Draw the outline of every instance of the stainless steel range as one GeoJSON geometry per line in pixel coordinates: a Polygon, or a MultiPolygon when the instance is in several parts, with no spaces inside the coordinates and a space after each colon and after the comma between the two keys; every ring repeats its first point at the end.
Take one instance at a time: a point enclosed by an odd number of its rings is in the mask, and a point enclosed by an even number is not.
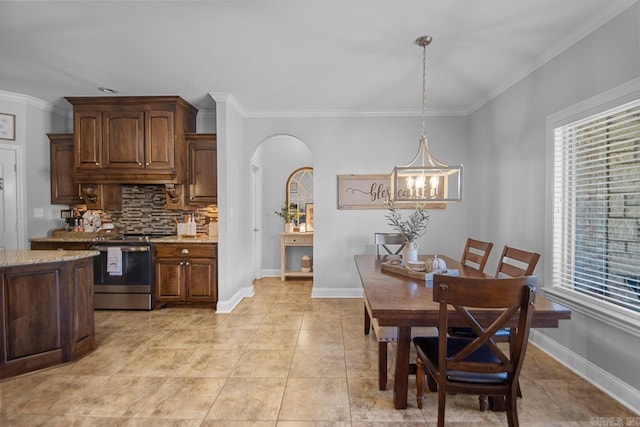
{"type": "Polygon", "coordinates": [[[125,235],[101,240],[97,239],[90,249],[99,251],[100,255],[94,258],[94,283],[95,309],[128,309],[151,310],[153,306],[153,285],[150,235],[125,235]]]}

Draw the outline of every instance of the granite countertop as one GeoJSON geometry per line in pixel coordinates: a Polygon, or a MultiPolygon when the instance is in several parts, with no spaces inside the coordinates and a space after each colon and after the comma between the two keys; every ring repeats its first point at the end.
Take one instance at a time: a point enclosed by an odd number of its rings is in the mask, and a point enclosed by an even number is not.
{"type": "MultiPolygon", "coordinates": [[[[79,232],[77,233],[68,233],[61,235],[56,235],[44,237],[39,237],[29,238],[29,241],[34,242],[94,242],[96,236],[92,233],[85,233],[79,232]]],[[[211,237],[206,234],[199,234],[195,237],[171,236],[155,238],[150,239],[151,243],[218,243],[218,237],[211,237]]]]}
{"type": "Polygon", "coordinates": [[[218,243],[218,236],[212,237],[206,234],[199,234],[194,237],[172,236],[163,237],[157,238],[152,238],[150,243],[218,243]]]}
{"type": "Polygon", "coordinates": [[[91,237],[84,235],[84,233],[69,233],[69,235],[61,236],[34,237],[28,239],[32,242],[34,241],[41,242],[91,242],[95,240],[95,236],[91,237]],[[79,234],[76,236],[70,235],[72,234],[79,234]]]}
{"type": "Polygon", "coordinates": [[[69,261],[92,257],[100,254],[96,251],[76,251],[40,250],[35,251],[27,250],[20,250],[0,249],[0,267],[6,267],[24,265],[42,264],[47,263],[65,261],[69,261]]]}

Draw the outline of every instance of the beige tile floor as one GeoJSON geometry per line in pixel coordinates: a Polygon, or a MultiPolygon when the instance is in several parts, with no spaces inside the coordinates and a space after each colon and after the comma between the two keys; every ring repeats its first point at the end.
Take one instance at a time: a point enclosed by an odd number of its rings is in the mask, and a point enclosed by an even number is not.
{"type": "MultiPolygon", "coordinates": [[[[415,378],[410,379],[409,408],[395,411],[392,404],[394,346],[390,346],[389,388],[385,392],[377,389],[377,343],[372,336],[363,336],[363,307],[361,299],[311,299],[311,282],[265,279],[255,282],[255,297],[243,300],[231,314],[216,314],[209,308],[167,308],[150,312],[96,311],[97,350],[77,362],[0,382],[0,426],[279,426],[355,426],[435,425],[437,404],[435,396],[428,393],[424,409],[417,409],[415,402],[415,378]]],[[[521,379],[524,396],[518,403],[521,426],[596,426],[594,417],[618,417],[637,416],[534,347],[530,345],[521,379]]],[[[504,413],[479,412],[475,396],[454,395],[447,398],[447,425],[507,426],[504,413]]]]}

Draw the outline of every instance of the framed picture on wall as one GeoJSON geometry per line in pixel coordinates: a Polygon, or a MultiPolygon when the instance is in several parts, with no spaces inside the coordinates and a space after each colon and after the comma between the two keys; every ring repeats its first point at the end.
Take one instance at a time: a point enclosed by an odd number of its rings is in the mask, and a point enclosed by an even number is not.
{"type": "MultiPolygon", "coordinates": [[[[388,209],[386,202],[390,195],[390,174],[369,174],[363,175],[351,174],[349,175],[338,175],[338,209],[388,209]]],[[[396,208],[401,209],[414,209],[416,204],[409,202],[400,202],[396,204],[396,208]]],[[[446,209],[446,203],[428,203],[424,205],[428,209],[446,209]]]]}
{"type": "Polygon", "coordinates": [[[9,114],[0,113],[0,139],[11,140],[15,140],[15,115],[9,114]]]}
{"type": "Polygon", "coordinates": [[[314,219],[314,207],[313,203],[307,203],[305,209],[306,220],[307,231],[313,231],[314,219]]]}

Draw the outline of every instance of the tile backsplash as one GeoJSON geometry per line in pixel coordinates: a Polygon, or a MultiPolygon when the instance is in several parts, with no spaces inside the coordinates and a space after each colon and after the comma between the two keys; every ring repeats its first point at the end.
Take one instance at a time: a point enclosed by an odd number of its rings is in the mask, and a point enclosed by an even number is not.
{"type": "Polygon", "coordinates": [[[112,223],[125,233],[165,234],[170,235],[177,233],[177,222],[181,222],[186,213],[195,213],[197,233],[206,233],[206,208],[203,207],[194,212],[185,212],[165,209],[166,194],[164,185],[122,185],[122,211],[105,211],[102,215],[102,223],[112,223]]]}

